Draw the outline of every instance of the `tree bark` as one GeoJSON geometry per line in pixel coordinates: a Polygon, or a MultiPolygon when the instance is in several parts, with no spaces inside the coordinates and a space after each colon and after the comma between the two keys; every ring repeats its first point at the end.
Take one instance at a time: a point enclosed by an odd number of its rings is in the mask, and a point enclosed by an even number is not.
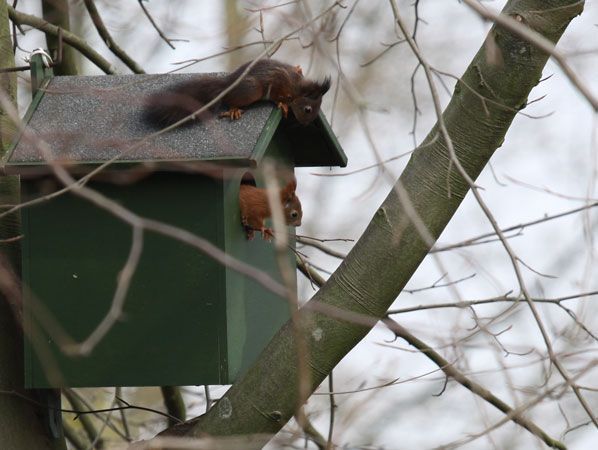
{"type": "MultiPolygon", "coordinates": [[[[413,155],[394,188],[375,214],[367,229],[339,268],[301,311],[301,320],[308,348],[310,387],[312,393],[340,360],[365,337],[375,322],[357,324],[335,318],[317,311],[332,307],[381,319],[429,251],[432,243],[422,239],[398,193],[404,192],[435,242],[469,191],[469,185],[449,162],[449,153],[436,125],[413,155]]],[[[459,160],[471,178],[475,179],[501,144],[517,112],[526,105],[528,94],[539,81],[548,55],[504,29],[494,26],[485,41],[493,43],[490,56],[486,52],[488,45],[482,46],[454,90],[453,97],[442,115],[459,160]],[[500,63],[496,57],[496,51],[501,53],[500,63]]],[[[184,424],[167,430],[164,435],[198,436],[204,433],[217,436],[265,433],[265,437],[252,439],[252,448],[259,448],[293,416],[297,404],[307,399],[299,398],[296,344],[292,325],[288,322],[271,341],[258,360],[208,413],[184,424]]],[[[571,20],[583,11],[583,3],[576,0],[510,0],[502,13],[517,16],[522,22],[554,42],[558,40],[571,20]]]]}
{"type": "MultiPolygon", "coordinates": [[[[42,406],[51,398],[56,399],[57,393],[52,391],[27,391],[23,389],[23,335],[20,320],[20,289],[16,274],[20,273],[20,244],[17,238],[20,232],[19,215],[15,214],[0,220],[0,431],[0,448],[17,450],[34,449],[66,450],[66,444],[60,426],[50,427],[48,419],[49,409],[42,406]]],[[[14,67],[14,62],[6,2],[0,2],[0,68],[14,67]]],[[[19,203],[19,178],[15,176],[0,177],[0,205],[19,203]]],[[[4,155],[13,139],[15,126],[4,110],[0,108],[0,160],[4,155]]],[[[0,88],[4,96],[16,105],[16,73],[0,73],[0,88]]],[[[57,414],[58,422],[53,422],[60,424],[60,411],[52,410],[57,414]]]]}
{"type": "MultiPolygon", "coordinates": [[[[42,11],[44,20],[65,30],[70,30],[70,26],[69,5],[67,0],[42,0],[42,11]]],[[[73,49],[69,46],[63,44],[62,53],[62,61],[53,68],[56,75],[77,75],[78,71],[76,61],[76,56],[73,49]]],[[[57,36],[51,33],[46,32],[46,40],[48,48],[52,57],[56,59],[59,44],[57,36]]]]}
{"type": "Polygon", "coordinates": [[[186,407],[179,387],[175,386],[161,386],[161,391],[163,398],[164,404],[168,413],[174,417],[167,420],[170,427],[178,423],[174,418],[180,419],[182,421],[186,420],[186,407]]]}

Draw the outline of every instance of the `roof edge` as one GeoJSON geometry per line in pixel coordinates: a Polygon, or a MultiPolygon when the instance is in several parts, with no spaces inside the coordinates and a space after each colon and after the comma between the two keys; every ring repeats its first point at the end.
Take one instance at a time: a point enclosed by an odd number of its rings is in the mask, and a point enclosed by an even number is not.
{"type": "MultiPolygon", "coordinates": [[[[231,157],[227,159],[201,160],[155,161],[115,161],[98,173],[101,178],[102,173],[111,176],[118,174],[122,176],[126,174],[135,177],[158,172],[168,172],[191,173],[209,175],[214,171],[220,171],[229,169],[250,168],[256,168],[255,161],[244,158],[231,157]]],[[[52,165],[36,163],[21,163],[17,164],[10,164],[0,167],[1,175],[19,175],[25,179],[33,179],[53,175],[52,165]]],[[[66,169],[72,175],[87,175],[105,162],[60,162],[61,167],[66,169]]],[[[94,175],[94,179],[98,176],[94,175]]]]}
{"type": "Polygon", "coordinates": [[[322,111],[321,110],[317,119],[320,124],[325,132],[325,136],[327,139],[329,145],[338,158],[338,167],[346,167],[348,162],[348,158],[341,146],[336,136],[322,111]]]}
{"type": "Polygon", "coordinates": [[[282,119],[282,113],[279,108],[274,107],[263,128],[256,142],[251,158],[256,164],[260,162],[264,155],[282,119]]]}
{"type": "MultiPolygon", "coordinates": [[[[28,106],[24,115],[21,119],[21,121],[24,125],[28,124],[32,116],[45,94],[45,89],[53,78],[49,76],[42,80],[41,84],[34,93],[32,100],[28,106]]],[[[0,170],[3,170],[12,156],[14,151],[22,136],[23,135],[24,127],[19,127],[18,131],[14,135],[6,152],[0,160],[0,170]]]]}

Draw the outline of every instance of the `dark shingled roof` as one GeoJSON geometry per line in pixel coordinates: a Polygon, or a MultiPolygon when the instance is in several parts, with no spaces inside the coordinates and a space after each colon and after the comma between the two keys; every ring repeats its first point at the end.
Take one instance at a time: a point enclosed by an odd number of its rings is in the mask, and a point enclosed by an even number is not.
{"type": "MultiPolygon", "coordinates": [[[[307,127],[302,127],[292,119],[280,121],[281,115],[272,103],[265,102],[256,104],[247,109],[240,120],[214,119],[203,123],[195,122],[152,138],[140,145],[134,145],[157,129],[144,122],[142,115],[144,100],[151,93],[167,89],[171,85],[198,75],[195,74],[162,74],[158,75],[67,76],[52,78],[44,89],[44,94],[38,105],[34,105],[28,124],[29,130],[49,144],[53,159],[78,163],[98,163],[117,157],[119,162],[168,161],[244,160],[247,165],[254,165],[258,156],[253,153],[262,133],[268,135],[267,125],[281,130],[289,137],[298,166],[317,166],[346,165],[346,158],[322,114],[319,118],[307,127]],[[309,156],[309,151],[302,157],[302,146],[318,148],[318,154],[309,156]]],[[[44,164],[44,160],[37,147],[29,139],[21,138],[17,143],[8,161],[8,165],[33,165],[44,164]]]]}

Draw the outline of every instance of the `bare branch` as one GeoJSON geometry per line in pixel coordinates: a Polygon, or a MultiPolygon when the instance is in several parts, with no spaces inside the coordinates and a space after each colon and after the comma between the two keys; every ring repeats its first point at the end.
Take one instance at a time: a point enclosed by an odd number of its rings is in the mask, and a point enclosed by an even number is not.
{"type": "MultiPolygon", "coordinates": [[[[439,303],[435,304],[428,304],[389,310],[387,314],[399,314],[418,311],[434,309],[457,307],[458,308],[503,302],[511,302],[516,303],[521,301],[521,297],[512,297],[505,295],[486,299],[439,303]]],[[[560,305],[563,301],[586,298],[598,295],[598,291],[592,291],[583,293],[560,297],[552,299],[542,298],[533,298],[534,303],[543,303],[560,305]]]]}
{"type": "Polygon", "coordinates": [[[133,73],[143,74],[145,72],[142,67],[129,56],[113,39],[106,27],[96,7],[94,0],[84,0],[85,6],[99,34],[113,54],[119,58],[125,65],[130,68],[133,73]]]}
{"type": "MultiPolygon", "coordinates": [[[[490,210],[482,198],[474,181],[462,165],[457,156],[451,139],[445,124],[437,91],[433,79],[431,67],[423,57],[415,42],[409,35],[399,12],[396,0],[390,0],[395,19],[399,27],[405,36],[410,47],[424,69],[432,97],[440,131],[446,145],[450,158],[450,164],[455,166],[458,172],[468,184],[477,202],[500,239],[510,260],[522,293],[531,311],[547,349],[552,363],[576,395],[581,406],[598,428],[598,420],[594,415],[589,405],[577,386],[573,383],[568,372],[558,359],[554,351],[551,340],[539,313],[530,296],[519,267],[519,262],[507,239],[498,225],[490,210]]],[[[447,176],[451,173],[449,169],[447,176]]]]}
{"type": "Polygon", "coordinates": [[[410,333],[403,327],[393,320],[388,318],[383,320],[384,324],[398,337],[402,338],[419,350],[432,361],[447,375],[472,392],[507,415],[508,419],[523,427],[546,443],[549,447],[566,450],[566,446],[562,443],[551,437],[533,422],[523,417],[520,410],[516,410],[491,393],[490,391],[467,377],[459,371],[451,364],[426,344],[410,333]]]}
{"type": "Polygon", "coordinates": [[[339,252],[328,247],[324,245],[317,241],[313,240],[306,239],[300,236],[297,236],[296,241],[304,245],[310,246],[319,250],[329,255],[343,260],[346,256],[346,254],[339,252]]]}
{"type": "Polygon", "coordinates": [[[173,44],[172,45],[173,40],[166,37],[164,33],[161,30],[143,3],[144,0],[138,0],[138,2],[144,13],[152,25],[164,42],[168,45],[174,50],[175,48],[173,44]]]}
{"type": "MultiPolygon", "coordinates": [[[[63,41],[79,51],[83,56],[87,58],[99,68],[107,74],[112,74],[116,73],[116,68],[89,45],[86,41],[67,30],[62,29],[63,41]]],[[[28,25],[52,35],[57,36],[59,27],[55,26],[36,16],[17,11],[9,5],[7,5],[10,19],[14,22],[21,25],[28,25]]]]}
{"type": "MultiPolygon", "coordinates": [[[[80,417],[80,421],[85,431],[90,442],[95,442],[98,448],[102,448],[103,446],[102,440],[98,436],[98,431],[88,415],[82,414],[80,417]]],[[[67,388],[63,390],[63,394],[71,405],[72,406],[72,410],[76,410],[80,412],[87,412],[84,405],[74,393],[72,390],[67,388]]],[[[92,448],[96,446],[93,444],[92,448]]]]}
{"type": "MultiPolygon", "coordinates": [[[[594,208],[598,206],[598,201],[593,203],[559,213],[552,215],[548,215],[538,219],[501,229],[503,234],[513,231],[522,231],[526,228],[539,224],[581,212],[594,208]]],[[[459,243],[442,246],[435,246],[430,252],[440,252],[473,245],[486,238],[497,236],[496,231],[486,233],[466,240],[459,243]]]]}
{"type": "MultiPolygon", "coordinates": [[[[470,391],[509,416],[509,419],[523,427],[542,440],[551,447],[566,450],[565,445],[552,438],[533,422],[523,417],[520,412],[516,412],[513,408],[482,386],[467,377],[428,345],[410,333],[395,321],[387,317],[381,321],[397,336],[403,339],[416,348],[438,366],[447,376],[452,378],[470,391]]],[[[386,387],[394,384],[399,380],[394,380],[379,387],[386,387]]],[[[333,388],[329,388],[329,393],[333,392],[333,388]]],[[[308,272],[310,268],[304,267],[308,272]]]]}

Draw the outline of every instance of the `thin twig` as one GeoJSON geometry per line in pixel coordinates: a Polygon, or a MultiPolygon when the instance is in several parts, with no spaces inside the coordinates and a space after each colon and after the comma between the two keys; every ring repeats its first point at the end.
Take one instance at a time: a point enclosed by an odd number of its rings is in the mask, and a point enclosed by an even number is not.
{"type": "MultiPolygon", "coordinates": [[[[433,100],[434,107],[438,122],[437,123],[447,148],[451,162],[469,186],[477,202],[500,239],[513,267],[522,294],[528,304],[546,347],[551,361],[557,370],[573,391],[583,409],[598,428],[598,422],[589,405],[577,386],[573,383],[568,372],[558,359],[554,351],[551,340],[538,311],[530,296],[520,270],[517,258],[508,241],[503,234],[492,213],[482,198],[474,181],[463,167],[456,155],[454,147],[445,124],[437,91],[433,78],[432,69],[422,55],[417,45],[409,35],[404,22],[399,12],[396,0],[390,0],[391,5],[396,22],[405,36],[412,51],[422,65],[424,69],[433,100]]],[[[468,4],[473,2],[466,0],[468,4]]]]}
{"type": "MultiPolygon", "coordinates": [[[[357,169],[351,171],[339,173],[316,173],[314,172],[310,175],[325,177],[341,177],[348,176],[363,172],[369,170],[373,168],[380,168],[381,165],[384,165],[390,162],[398,160],[413,153],[414,150],[410,150],[400,154],[377,163],[357,169]]],[[[433,144],[431,142],[425,145],[433,144]]]]}
{"type": "Polygon", "coordinates": [[[523,415],[479,384],[468,378],[439,354],[433,350],[425,343],[410,333],[403,327],[392,319],[387,318],[382,321],[396,336],[403,339],[416,348],[438,366],[449,377],[453,379],[476,395],[506,414],[509,415],[511,420],[526,429],[539,438],[552,448],[566,450],[566,445],[551,437],[533,422],[523,417],[523,415]]]}
{"type": "MultiPolygon", "coordinates": [[[[120,410],[121,424],[122,422],[124,432],[127,440],[130,441],[132,440],[131,435],[125,410],[120,410]]],[[[122,394],[122,387],[119,386],[115,388],[115,398],[117,398],[119,402],[121,402],[122,394]]]]}
{"type": "MultiPolygon", "coordinates": [[[[542,217],[542,218],[523,223],[505,228],[501,230],[504,234],[516,230],[521,231],[528,227],[560,218],[580,212],[582,212],[598,206],[598,201],[593,203],[559,213],[542,217]]],[[[468,246],[472,245],[481,240],[487,238],[497,236],[497,232],[493,231],[491,232],[485,233],[458,243],[447,245],[433,247],[430,252],[440,252],[468,246]]]]}
{"type": "Polygon", "coordinates": [[[129,56],[114,40],[108,31],[96,7],[94,0],[84,0],[85,6],[99,34],[111,52],[121,60],[126,66],[130,68],[133,73],[141,74],[145,73],[142,67],[129,56]]]}
{"type": "Polygon", "coordinates": [[[172,39],[167,38],[158,26],[156,22],[154,20],[152,16],[146,8],[143,3],[144,0],[138,0],[138,2],[144,13],[152,25],[164,42],[168,45],[174,50],[175,48],[173,44],[172,43],[172,39]]]}
{"type": "Polygon", "coordinates": [[[110,420],[104,421],[101,413],[97,413],[92,405],[76,390],[72,388],[68,388],[71,394],[78,399],[78,400],[84,407],[79,410],[75,409],[68,410],[63,408],[61,411],[63,413],[73,413],[75,414],[79,412],[88,410],[92,414],[96,416],[100,420],[101,420],[117,435],[122,439],[126,441],[126,435],[110,420]]]}
{"type": "Polygon", "coordinates": [[[76,418],[77,419],[88,414],[97,414],[106,412],[110,412],[129,409],[141,410],[142,411],[151,412],[155,414],[161,415],[177,422],[178,423],[184,423],[181,420],[167,413],[151,408],[135,405],[130,404],[122,399],[119,399],[120,403],[124,403],[124,406],[119,406],[107,408],[88,410],[81,410],[83,411],[63,409],[61,411],[63,412],[75,414],[76,418]]]}
{"type": "Polygon", "coordinates": [[[346,256],[346,254],[339,252],[328,247],[324,245],[317,241],[313,240],[306,239],[302,237],[296,237],[296,241],[304,245],[310,246],[319,250],[329,255],[343,260],[346,256]]]}
{"type": "MultiPolygon", "coordinates": [[[[564,391],[568,389],[569,383],[565,382],[548,389],[547,391],[526,403],[515,408],[501,419],[491,426],[488,427],[480,432],[475,434],[471,434],[466,438],[452,444],[444,445],[442,449],[456,449],[483,436],[505,424],[512,420],[517,416],[522,414],[534,406],[540,403],[546,398],[564,395],[563,393],[558,391],[564,391]]],[[[574,376],[573,381],[577,380],[598,365],[598,360],[594,359],[574,376]]],[[[562,448],[566,449],[566,447],[558,447],[559,441],[554,440],[555,446],[552,448],[562,448]]]]}
{"type": "Polygon", "coordinates": [[[461,282],[466,281],[476,276],[476,273],[472,273],[472,274],[461,278],[456,280],[451,280],[444,283],[439,283],[449,275],[445,272],[442,276],[430,285],[425,287],[412,289],[408,289],[404,288],[403,291],[411,294],[423,291],[445,287],[452,286],[456,284],[461,282]]]}
{"type": "MultiPolygon", "coordinates": [[[[103,443],[99,436],[98,432],[90,417],[85,413],[93,411],[91,410],[85,410],[85,407],[73,390],[68,388],[63,390],[63,394],[71,405],[74,411],[78,411],[86,414],[81,414],[80,421],[83,428],[90,442],[99,448],[103,448],[103,443]]],[[[62,410],[64,412],[70,410],[62,410]]]]}
{"type": "MultiPolygon", "coordinates": [[[[514,303],[522,301],[520,297],[512,297],[505,295],[486,299],[472,300],[453,302],[448,302],[442,303],[421,305],[389,310],[387,314],[400,314],[425,310],[447,308],[458,308],[503,302],[512,302],[514,303]]],[[[544,298],[533,298],[533,302],[540,303],[555,304],[560,306],[561,302],[574,299],[585,298],[598,295],[598,291],[591,291],[588,292],[550,299],[544,298]]]]}
{"type": "Polygon", "coordinates": [[[329,427],[326,450],[333,450],[333,436],[335,417],[335,413],[337,406],[335,402],[334,391],[333,375],[333,371],[331,371],[328,377],[329,401],[330,402],[329,427]]]}
{"type": "MultiPolygon", "coordinates": [[[[421,352],[435,363],[447,376],[451,377],[475,394],[508,415],[509,419],[522,426],[548,444],[555,448],[566,449],[564,445],[558,441],[552,438],[533,422],[523,417],[522,412],[514,409],[494,395],[489,391],[468,378],[454,367],[453,364],[443,358],[427,344],[414,336],[395,321],[387,317],[381,320],[395,335],[402,338],[421,352]]],[[[372,322],[377,323],[378,319],[347,311],[346,312],[345,320],[349,320],[349,316],[357,323],[358,319],[365,324],[367,322],[369,326],[373,326],[372,322]]],[[[393,380],[381,387],[383,387],[395,384],[399,380],[393,380]]],[[[332,317],[335,317],[334,312],[329,311],[332,317]]],[[[305,270],[309,271],[309,267],[305,267],[305,270]]],[[[318,310],[319,308],[324,305],[318,305],[318,310]]]]}

